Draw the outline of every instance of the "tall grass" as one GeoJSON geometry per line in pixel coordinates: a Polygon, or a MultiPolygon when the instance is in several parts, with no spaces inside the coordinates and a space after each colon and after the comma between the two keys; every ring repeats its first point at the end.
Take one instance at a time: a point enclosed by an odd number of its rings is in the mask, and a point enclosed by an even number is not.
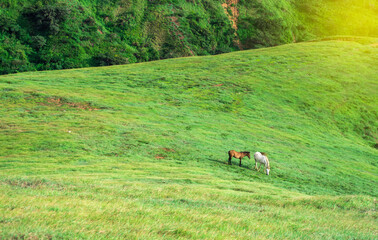
{"type": "Polygon", "coordinates": [[[0,169],[0,237],[5,238],[72,238],[183,239],[187,238],[226,239],[283,239],[373,239],[377,237],[376,213],[377,181],[377,153],[376,146],[377,122],[377,48],[353,42],[326,41],[286,45],[278,47],[213,56],[184,58],[120,66],[25,73],[0,77],[0,169]],[[267,176],[253,170],[254,161],[245,158],[240,168],[234,158],[232,166],[227,165],[227,152],[231,149],[242,151],[263,151],[268,153],[271,164],[271,174],[267,176]]]}

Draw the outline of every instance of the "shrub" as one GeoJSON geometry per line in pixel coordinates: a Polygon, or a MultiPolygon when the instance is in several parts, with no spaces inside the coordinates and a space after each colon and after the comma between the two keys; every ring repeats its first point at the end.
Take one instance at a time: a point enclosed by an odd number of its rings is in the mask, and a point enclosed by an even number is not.
{"type": "Polygon", "coordinates": [[[31,39],[31,44],[33,47],[34,48],[38,50],[45,46],[46,44],[46,39],[42,36],[36,35],[38,36],[33,36],[31,39]]]}
{"type": "Polygon", "coordinates": [[[21,31],[21,27],[18,24],[16,20],[8,15],[9,13],[5,11],[0,11],[0,30],[3,34],[4,33],[11,35],[13,34],[15,35],[19,35],[21,31]]]}
{"type": "Polygon", "coordinates": [[[23,16],[26,17],[33,26],[37,30],[42,33],[55,34],[60,31],[60,24],[64,22],[68,17],[70,12],[68,7],[62,4],[52,5],[48,4],[48,5],[37,4],[30,7],[26,8],[24,12],[23,11],[23,16]]]}
{"type": "Polygon", "coordinates": [[[123,64],[128,64],[129,62],[128,58],[125,57],[117,54],[113,52],[107,52],[103,53],[100,53],[95,56],[92,58],[92,62],[97,66],[105,66],[123,64]]]}
{"type": "Polygon", "coordinates": [[[0,39],[0,74],[14,73],[23,71],[34,70],[34,67],[29,63],[27,55],[31,52],[31,49],[26,46],[21,44],[15,37],[5,37],[2,39],[0,39]]]}

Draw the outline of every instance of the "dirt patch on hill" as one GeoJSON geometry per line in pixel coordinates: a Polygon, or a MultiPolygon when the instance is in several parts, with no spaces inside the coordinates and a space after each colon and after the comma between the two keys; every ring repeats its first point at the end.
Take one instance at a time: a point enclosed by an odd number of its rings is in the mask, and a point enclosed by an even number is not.
{"type": "Polygon", "coordinates": [[[99,110],[101,109],[91,106],[91,104],[86,102],[70,102],[60,98],[59,98],[50,97],[46,99],[47,101],[47,103],[40,103],[43,105],[49,105],[64,106],[68,106],[72,108],[75,108],[84,110],[93,111],[99,110]]]}
{"type": "Polygon", "coordinates": [[[169,152],[175,152],[175,150],[174,149],[166,148],[162,148],[164,151],[169,152]]]}
{"type": "Polygon", "coordinates": [[[229,18],[232,23],[232,27],[236,30],[238,29],[237,23],[239,15],[239,12],[237,8],[237,3],[238,5],[239,0],[226,0],[226,3],[222,3],[222,7],[224,8],[226,14],[229,18]],[[231,15],[228,10],[228,8],[231,12],[231,15]]]}
{"type": "Polygon", "coordinates": [[[235,38],[234,42],[242,51],[242,46],[240,42],[239,38],[237,34],[238,26],[238,22],[239,12],[237,6],[237,5],[239,2],[239,0],[226,0],[226,2],[221,4],[224,9],[225,13],[228,17],[232,24],[233,29],[235,29],[235,38]]]}
{"type": "MultiPolygon", "coordinates": [[[[51,106],[66,107],[85,110],[94,111],[104,109],[109,109],[108,107],[95,105],[91,102],[83,101],[77,100],[79,101],[74,101],[74,100],[59,96],[54,96],[48,95],[41,93],[30,91],[17,92],[11,89],[5,89],[8,91],[4,91],[0,94],[0,98],[5,102],[9,102],[14,104],[18,103],[23,104],[25,103],[36,104],[44,106],[51,106]]],[[[27,108],[26,112],[30,111],[27,108]]]]}
{"type": "Polygon", "coordinates": [[[46,180],[42,179],[6,179],[0,181],[0,184],[7,185],[14,187],[25,188],[30,188],[35,189],[46,188],[46,187],[55,189],[56,190],[63,190],[64,188],[64,186],[60,184],[46,180]]]}

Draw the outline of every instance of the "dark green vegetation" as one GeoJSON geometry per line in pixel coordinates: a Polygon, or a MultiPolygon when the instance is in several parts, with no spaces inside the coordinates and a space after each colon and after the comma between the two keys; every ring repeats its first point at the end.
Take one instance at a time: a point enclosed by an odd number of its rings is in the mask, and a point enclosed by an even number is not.
{"type": "Polygon", "coordinates": [[[317,0],[266,0],[262,1],[252,0],[228,0],[224,1],[210,0],[101,0],[94,1],[77,0],[0,0],[0,74],[37,70],[61,69],[123,64],[194,55],[210,55],[234,51],[240,48],[246,49],[263,47],[295,42],[333,35],[345,35],[378,36],[377,4],[375,0],[317,0]],[[234,27],[229,19],[234,19],[234,27]],[[228,5],[224,10],[222,3],[228,5]]]}
{"type": "Polygon", "coordinates": [[[226,239],[295,239],[376,239],[378,231],[376,205],[378,176],[377,137],[377,63],[378,49],[370,44],[365,45],[355,42],[328,41],[297,44],[211,56],[173,59],[120,66],[24,73],[0,77],[0,238],[72,238],[173,239],[183,238],[226,239]],[[253,160],[243,159],[243,167],[238,167],[235,158],[232,166],[226,165],[229,149],[268,152],[271,163],[271,176],[253,171],[253,160]]]}

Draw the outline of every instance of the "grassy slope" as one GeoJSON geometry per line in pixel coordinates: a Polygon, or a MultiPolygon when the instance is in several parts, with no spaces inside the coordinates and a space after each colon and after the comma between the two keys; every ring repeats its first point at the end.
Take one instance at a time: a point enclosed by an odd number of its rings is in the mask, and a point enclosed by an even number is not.
{"type": "Polygon", "coordinates": [[[377,151],[374,147],[377,130],[377,47],[350,42],[330,41],[287,45],[278,47],[213,56],[175,59],[122,66],[69,70],[25,73],[0,77],[0,168],[0,236],[4,237],[125,238],[218,238],[307,238],[311,239],[340,238],[372,239],[377,237],[376,204],[377,190],[377,151]],[[243,167],[225,165],[229,149],[269,152],[272,167],[270,177],[252,170],[253,160],[243,159],[243,167]]]}

